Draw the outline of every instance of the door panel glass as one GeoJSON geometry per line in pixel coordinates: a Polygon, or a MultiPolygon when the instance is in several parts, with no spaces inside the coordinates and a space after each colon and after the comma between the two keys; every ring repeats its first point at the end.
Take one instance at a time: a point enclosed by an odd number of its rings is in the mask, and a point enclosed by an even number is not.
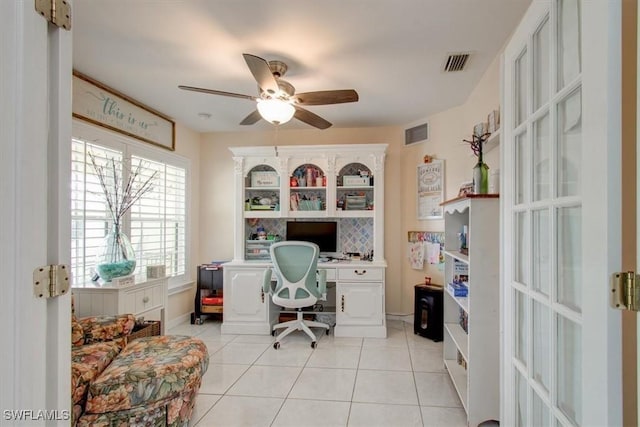
{"type": "Polygon", "coordinates": [[[515,369],[515,376],[516,406],[516,426],[528,426],[527,407],[527,384],[526,379],[523,378],[519,370],[515,369]]]}
{"type": "Polygon", "coordinates": [[[550,425],[549,417],[550,415],[549,409],[540,397],[532,390],[532,411],[531,416],[532,420],[531,425],[534,426],[546,426],[550,425]]]}
{"type": "Polygon", "coordinates": [[[515,200],[516,204],[520,204],[527,201],[527,196],[529,183],[528,174],[527,159],[529,159],[529,155],[527,147],[527,133],[524,132],[516,136],[515,141],[515,181],[516,179],[515,188],[516,189],[515,200]]]}
{"type": "Polygon", "coordinates": [[[528,362],[527,357],[527,311],[526,298],[523,293],[514,290],[514,318],[516,323],[514,330],[515,356],[522,364],[526,366],[528,362]]]}
{"type": "Polygon", "coordinates": [[[580,172],[582,129],[581,128],[581,92],[578,90],[569,95],[567,98],[558,104],[557,120],[558,126],[558,169],[557,173],[558,179],[558,197],[580,195],[580,172]]]}
{"type": "Polygon", "coordinates": [[[529,244],[528,235],[528,224],[526,212],[516,212],[514,220],[515,222],[514,227],[515,231],[514,240],[515,238],[514,246],[515,250],[514,257],[514,280],[522,284],[528,285],[529,262],[528,257],[528,248],[529,244]]]}
{"type": "Polygon", "coordinates": [[[533,123],[533,131],[534,133],[533,142],[533,201],[545,200],[550,197],[550,173],[551,169],[550,150],[550,122],[549,115],[547,114],[542,117],[533,123]]]}
{"type": "Polygon", "coordinates": [[[526,119],[527,115],[527,70],[527,51],[525,49],[515,63],[515,125],[518,126],[526,119]]]}
{"type": "Polygon", "coordinates": [[[558,0],[558,29],[557,52],[557,71],[558,91],[563,88],[570,82],[578,76],[581,71],[581,58],[580,53],[581,45],[580,41],[581,37],[580,18],[580,0],[558,0]]]}
{"type": "Polygon", "coordinates": [[[559,208],[557,214],[557,236],[558,240],[557,247],[557,301],[574,310],[581,312],[581,306],[582,262],[581,257],[582,253],[581,224],[581,207],[566,207],[564,208],[559,208]]]}
{"type": "Polygon", "coordinates": [[[533,242],[532,287],[537,291],[545,295],[549,295],[550,268],[550,252],[551,246],[550,239],[549,210],[546,209],[532,211],[532,220],[533,224],[532,237],[533,242]]]}
{"type": "Polygon", "coordinates": [[[534,76],[533,80],[534,98],[534,110],[536,110],[546,103],[549,98],[549,61],[550,57],[549,50],[549,22],[547,18],[534,35],[533,40],[534,64],[534,76]]]}
{"type": "Polygon", "coordinates": [[[581,331],[580,326],[565,318],[557,314],[557,340],[556,344],[557,352],[556,370],[557,384],[557,404],[559,409],[576,425],[582,425],[581,391],[582,387],[581,364],[581,331]]]}
{"type": "Polygon", "coordinates": [[[548,307],[534,300],[532,314],[532,331],[533,341],[532,345],[533,355],[532,366],[533,370],[532,374],[534,379],[548,392],[550,384],[550,376],[551,356],[550,349],[551,337],[550,330],[551,332],[549,313],[548,307]]]}

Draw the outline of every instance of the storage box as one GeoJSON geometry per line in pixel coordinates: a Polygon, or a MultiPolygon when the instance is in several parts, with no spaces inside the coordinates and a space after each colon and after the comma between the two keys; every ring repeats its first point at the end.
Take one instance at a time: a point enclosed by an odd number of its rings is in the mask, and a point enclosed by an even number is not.
{"type": "Polygon", "coordinates": [[[369,186],[370,184],[370,178],[367,176],[356,176],[347,175],[343,176],[343,186],[369,186]]]}
{"type": "Polygon", "coordinates": [[[251,187],[279,187],[279,177],[276,171],[255,171],[251,173],[251,187]]]}
{"type": "Polygon", "coordinates": [[[464,285],[461,283],[449,283],[448,285],[448,289],[451,294],[452,294],[456,297],[467,297],[468,295],[468,287],[464,285]]]}
{"type": "Polygon", "coordinates": [[[366,210],[366,196],[358,196],[347,195],[345,198],[345,210],[366,210]]]}
{"type": "Polygon", "coordinates": [[[299,210],[304,211],[317,211],[322,210],[322,201],[320,200],[301,200],[298,202],[299,210]]]}

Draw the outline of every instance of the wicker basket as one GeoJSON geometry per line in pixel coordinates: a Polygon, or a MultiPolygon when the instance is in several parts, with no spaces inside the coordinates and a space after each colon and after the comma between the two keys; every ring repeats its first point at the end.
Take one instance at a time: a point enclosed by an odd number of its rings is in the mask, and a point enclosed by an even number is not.
{"type": "Polygon", "coordinates": [[[160,335],[160,331],[161,321],[146,321],[141,324],[136,324],[132,332],[127,337],[127,342],[140,338],[152,336],[156,336],[160,335]]]}

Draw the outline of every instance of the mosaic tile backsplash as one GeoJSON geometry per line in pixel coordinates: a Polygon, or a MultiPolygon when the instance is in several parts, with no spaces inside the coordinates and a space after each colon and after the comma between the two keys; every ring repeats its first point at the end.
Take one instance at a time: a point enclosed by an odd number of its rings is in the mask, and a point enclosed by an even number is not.
{"type": "MultiPolygon", "coordinates": [[[[341,218],[336,220],[338,223],[338,236],[340,243],[339,252],[358,252],[363,254],[369,251],[373,250],[373,218],[341,218]]],[[[278,235],[286,239],[286,223],[287,219],[281,218],[276,219],[270,218],[258,219],[258,224],[252,225],[245,221],[245,235],[250,236],[255,233],[258,227],[262,226],[268,234],[278,235]]]]}

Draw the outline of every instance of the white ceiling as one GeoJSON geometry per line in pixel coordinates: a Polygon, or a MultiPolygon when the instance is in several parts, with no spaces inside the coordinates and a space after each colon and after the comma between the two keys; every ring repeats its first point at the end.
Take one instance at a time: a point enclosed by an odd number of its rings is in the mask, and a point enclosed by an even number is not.
{"type": "MultiPolygon", "coordinates": [[[[320,90],[355,89],[361,98],[357,103],[306,107],[331,122],[336,127],[403,126],[463,103],[515,28],[531,0],[165,0],[74,0],[73,5],[73,64],[75,69],[169,116],[193,130],[205,132],[269,129],[270,125],[263,121],[251,126],[238,126],[239,122],[255,108],[252,101],[178,90],[180,84],[257,96],[257,86],[241,54],[250,53],[269,60],[278,59],[290,65],[285,79],[295,86],[297,93],[320,90]],[[448,53],[472,52],[464,72],[444,73],[442,69],[448,53]],[[198,113],[212,114],[208,120],[199,119],[198,113]]],[[[308,125],[292,119],[283,129],[308,129],[308,125]]]]}

